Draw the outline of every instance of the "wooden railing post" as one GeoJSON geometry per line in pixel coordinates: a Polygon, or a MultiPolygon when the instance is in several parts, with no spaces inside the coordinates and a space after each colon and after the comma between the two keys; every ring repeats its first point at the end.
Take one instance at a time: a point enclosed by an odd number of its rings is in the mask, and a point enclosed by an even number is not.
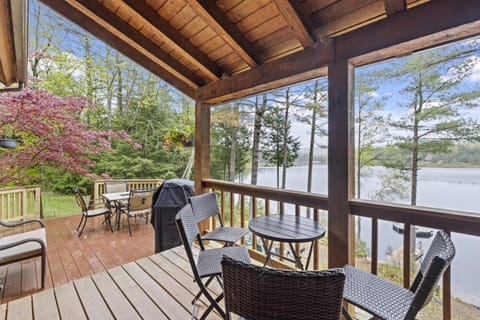
{"type": "MultiPolygon", "coordinates": [[[[195,194],[198,195],[207,192],[207,189],[202,186],[202,180],[210,177],[210,105],[197,101],[195,108],[195,162],[194,166],[195,184],[195,194]]],[[[202,233],[208,228],[209,222],[202,222],[199,227],[202,233]]]]}
{"type": "Polygon", "coordinates": [[[349,200],[354,196],[354,138],[353,91],[354,87],[353,78],[353,66],[346,61],[329,65],[328,70],[328,87],[328,162],[328,267],[341,267],[346,264],[354,264],[354,220],[350,212],[349,200]]]}

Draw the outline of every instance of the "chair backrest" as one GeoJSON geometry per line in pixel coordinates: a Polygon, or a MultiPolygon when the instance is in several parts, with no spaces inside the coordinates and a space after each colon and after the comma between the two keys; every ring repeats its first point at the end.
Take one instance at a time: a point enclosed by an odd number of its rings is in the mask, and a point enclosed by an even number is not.
{"type": "Polygon", "coordinates": [[[80,206],[84,214],[85,213],[88,211],[88,208],[84,199],[80,191],[76,186],[75,188],[74,186],[73,191],[75,195],[77,204],[80,206]]]}
{"type": "Polygon", "coordinates": [[[125,181],[113,181],[107,182],[109,181],[105,182],[104,183],[104,187],[105,193],[114,193],[127,192],[128,190],[128,183],[125,181]]]}
{"type": "Polygon", "coordinates": [[[271,319],[308,320],[312,319],[331,320],[336,320],[340,318],[345,276],[343,269],[339,268],[315,271],[299,271],[271,269],[241,262],[224,256],[222,260],[222,274],[225,298],[225,305],[227,313],[227,319],[231,319],[229,313],[231,312],[248,319],[264,320],[271,319]]]}
{"type": "Polygon", "coordinates": [[[415,293],[412,303],[405,319],[414,319],[416,315],[431,299],[435,286],[455,256],[455,247],[448,234],[442,231],[438,231],[430,247],[424,257],[420,269],[415,278],[410,290],[415,293]]]}
{"type": "Polygon", "coordinates": [[[216,196],[214,192],[203,194],[191,197],[189,199],[190,204],[191,204],[194,216],[197,222],[199,222],[211,217],[217,215],[220,223],[223,227],[223,222],[221,218],[220,211],[217,201],[216,196]]]}
{"type": "Polygon", "coordinates": [[[151,210],[153,195],[155,190],[151,189],[147,189],[149,190],[131,190],[130,192],[128,206],[128,210],[130,211],[151,210]]]}
{"type": "Polygon", "coordinates": [[[192,247],[195,239],[197,239],[202,250],[204,249],[200,236],[200,232],[190,204],[186,204],[177,214],[175,219],[179,234],[186,252],[189,261],[196,281],[201,281],[196,265],[195,259],[193,255],[192,247]]]}

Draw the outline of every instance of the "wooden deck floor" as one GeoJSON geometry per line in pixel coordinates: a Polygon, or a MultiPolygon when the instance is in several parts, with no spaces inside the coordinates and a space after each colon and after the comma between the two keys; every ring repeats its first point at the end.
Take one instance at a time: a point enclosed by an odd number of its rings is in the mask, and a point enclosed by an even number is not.
{"type": "MultiPolygon", "coordinates": [[[[79,238],[74,230],[81,216],[44,219],[47,227],[47,264],[46,289],[40,291],[40,259],[7,265],[1,268],[1,280],[4,286],[0,308],[0,319],[167,319],[190,319],[192,307],[191,301],[199,289],[192,279],[190,267],[182,246],[154,255],[153,227],[142,223],[136,225],[131,238],[126,227],[115,233],[106,230],[99,220],[88,222],[87,231],[79,238]]],[[[208,302],[201,300],[198,306],[197,314],[203,313],[208,302]]],[[[212,289],[218,293],[222,290],[217,284],[211,284],[212,289]]],[[[208,319],[221,319],[217,313],[211,313],[208,319]]]]}
{"type": "MultiPolygon", "coordinates": [[[[112,233],[101,224],[100,219],[89,219],[85,231],[79,239],[75,230],[80,219],[80,215],[74,215],[65,217],[45,219],[47,235],[47,259],[46,288],[61,286],[75,280],[152,255],[154,251],[153,227],[149,224],[142,223],[140,218],[133,230],[133,237],[129,236],[127,227],[112,233]]],[[[37,258],[0,267],[0,285],[4,286],[0,293],[0,304],[40,291],[40,259],[37,258]]]]}

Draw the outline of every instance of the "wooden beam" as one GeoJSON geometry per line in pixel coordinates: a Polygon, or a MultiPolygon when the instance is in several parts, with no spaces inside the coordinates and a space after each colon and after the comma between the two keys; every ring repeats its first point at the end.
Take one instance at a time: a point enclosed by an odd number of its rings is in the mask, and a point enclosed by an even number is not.
{"type": "Polygon", "coordinates": [[[94,15],[101,19],[104,23],[109,25],[122,34],[130,39],[144,49],[153,55],[158,58],[158,62],[164,68],[173,74],[185,81],[189,81],[193,84],[197,86],[204,84],[203,79],[194,73],[184,65],[174,59],[153,42],[131,26],[129,24],[96,0],[74,0],[79,4],[91,12],[89,15],[94,15]]]}
{"type": "Polygon", "coordinates": [[[164,19],[149,6],[145,2],[136,0],[123,0],[129,7],[145,19],[149,23],[160,33],[161,33],[166,41],[174,47],[174,49],[184,56],[188,60],[194,63],[198,68],[204,72],[213,80],[217,80],[223,74],[222,70],[191,42],[182,36],[180,32],[174,28],[164,19]]]}
{"type": "Polygon", "coordinates": [[[297,36],[297,38],[303,47],[308,47],[314,44],[317,40],[316,34],[308,18],[302,11],[296,0],[274,0],[273,2],[275,3],[279,11],[282,15],[291,28],[297,36]]]}
{"type": "Polygon", "coordinates": [[[190,97],[194,97],[194,87],[179,78],[152,60],[150,55],[145,54],[122,37],[111,32],[93,18],[86,15],[81,11],[63,0],[40,0],[55,11],[84,29],[97,38],[103,41],[121,53],[159,77],[190,97]]]}
{"type": "Polygon", "coordinates": [[[388,17],[399,12],[406,10],[406,5],[405,0],[383,0],[385,8],[385,11],[388,17]]]}
{"type": "Polygon", "coordinates": [[[328,86],[328,211],[328,267],[341,267],[346,264],[354,264],[355,241],[354,236],[354,217],[350,213],[349,200],[354,197],[354,103],[353,95],[354,89],[353,74],[354,76],[354,67],[347,62],[342,62],[338,64],[331,64],[328,68],[329,79],[328,86]]]}
{"type": "MultiPolygon", "coordinates": [[[[389,50],[385,50],[383,54],[386,58],[396,56],[396,51],[394,46],[413,41],[410,46],[411,51],[428,47],[434,44],[436,40],[432,35],[443,32],[456,27],[480,21],[480,0],[435,0],[418,6],[409,10],[405,10],[385,19],[350,32],[337,38],[336,53],[336,61],[343,61],[386,48],[393,47],[389,50]]],[[[446,32],[443,36],[443,42],[453,41],[460,38],[455,32],[446,32]]],[[[480,33],[479,27],[471,26],[470,34],[480,33]]]]}
{"type": "MultiPolygon", "coordinates": [[[[211,83],[197,89],[196,98],[202,101],[217,103],[272,89],[304,80],[308,80],[309,76],[302,76],[301,73],[305,74],[312,73],[334,61],[346,61],[350,59],[354,65],[359,65],[393,57],[403,53],[453,41],[480,33],[480,1],[474,0],[459,0],[454,3],[448,0],[435,0],[408,10],[336,38],[323,47],[313,47],[270,62],[239,74],[211,83]],[[332,47],[335,42],[335,51],[332,47]]],[[[318,73],[310,78],[321,75],[318,73]]]]}
{"type": "MultiPolygon", "coordinates": [[[[198,101],[197,100],[195,108],[195,144],[194,148],[195,156],[194,162],[195,190],[196,195],[202,194],[208,192],[208,188],[205,188],[202,184],[202,180],[210,178],[210,113],[211,109],[209,104],[205,104],[198,101]]],[[[209,222],[207,221],[199,225],[201,232],[209,228],[209,222]]]]}
{"type": "Polygon", "coordinates": [[[0,74],[0,81],[4,83],[7,86],[15,82],[16,78],[15,71],[15,52],[12,25],[11,12],[10,8],[9,1],[1,1],[0,4],[0,63],[2,74],[0,74]]]}
{"type": "Polygon", "coordinates": [[[217,6],[215,0],[185,0],[191,7],[207,24],[211,28],[251,67],[261,64],[263,62],[258,52],[254,47],[228,18],[217,6]]]}
{"type": "Polygon", "coordinates": [[[28,27],[27,23],[28,17],[28,9],[27,0],[10,1],[12,17],[13,36],[15,49],[16,82],[26,85],[28,76],[28,60],[27,56],[28,50],[28,27]]]}
{"type": "Polygon", "coordinates": [[[310,47],[296,54],[286,56],[274,61],[268,62],[255,68],[212,83],[198,89],[196,93],[196,99],[202,101],[212,103],[217,103],[269,90],[278,87],[327,75],[325,66],[333,59],[334,50],[332,45],[328,45],[323,47],[310,47]]]}

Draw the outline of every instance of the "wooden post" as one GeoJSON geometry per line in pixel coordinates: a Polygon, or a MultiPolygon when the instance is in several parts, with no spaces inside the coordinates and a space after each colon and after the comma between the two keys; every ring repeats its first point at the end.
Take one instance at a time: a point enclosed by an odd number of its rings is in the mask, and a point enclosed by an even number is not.
{"type": "MultiPolygon", "coordinates": [[[[208,192],[208,190],[202,186],[202,180],[210,177],[210,105],[197,101],[195,108],[195,161],[194,168],[195,194],[197,195],[208,192]]],[[[207,220],[199,225],[200,231],[202,233],[210,226],[207,220]]]]}
{"type": "Polygon", "coordinates": [[[349,200],[354,197],[354,136],[353,95],[354,88],[353,73],[353,66],[346,61],[329,65],[328,70],[329,81],[328,90],[329,99],[328,116],[328,221],[328,267],[341,267],[346,264],[354,264],[354,247],[355,243],[354,234],[354,220],[350,212],[349,200]]]}

